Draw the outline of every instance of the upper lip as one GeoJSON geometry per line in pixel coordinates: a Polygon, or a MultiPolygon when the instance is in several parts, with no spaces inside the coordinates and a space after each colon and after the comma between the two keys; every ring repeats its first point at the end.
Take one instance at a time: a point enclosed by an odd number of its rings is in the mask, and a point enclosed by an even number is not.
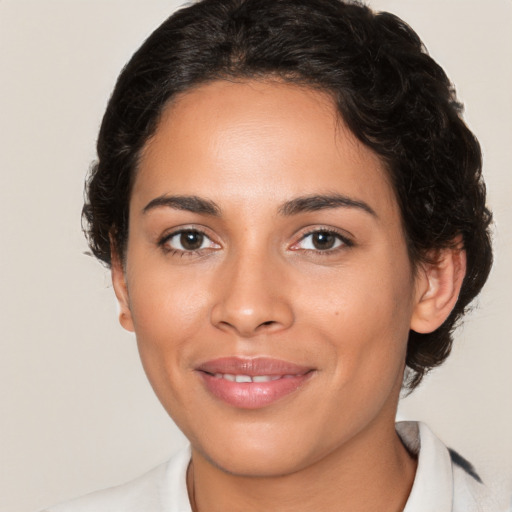
{"type": "Polygon", "coordinates": [[[208,361],[199,365],[196,370],[212,374],[229,374],[255,376],[265,375],[266,376],[289,375],[302,375],[312,370],[313,368],[297,364],[283,360],[265,357],[248,358],[238,357],[224,357],[208,361]]]}

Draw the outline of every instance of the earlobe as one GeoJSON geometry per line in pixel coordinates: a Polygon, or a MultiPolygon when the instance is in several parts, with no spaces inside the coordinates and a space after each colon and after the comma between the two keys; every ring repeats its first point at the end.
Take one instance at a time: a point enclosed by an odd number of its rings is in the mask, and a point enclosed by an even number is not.
{"type": "Polygon", "coordinates": [[[119,315],[119,320],[122,327],[129,331],[134,332],[134,328],[129,299],[128,288],[127,288],[125,272],[117,252],[113,247],[111,250],[111,271],[112,281],[116,297],[120,308],[119,315]]]}
{"type": "Polygon", "coordinates": [[[460,243],[456,247],[443,249],[437,252],[430,262],[426,263],[418,270],[416,302],[411,320],[411,329],[419,333],[430,333],[440,327],[447,318],[456,304],[466,271],[466,254],[460,243]]]}

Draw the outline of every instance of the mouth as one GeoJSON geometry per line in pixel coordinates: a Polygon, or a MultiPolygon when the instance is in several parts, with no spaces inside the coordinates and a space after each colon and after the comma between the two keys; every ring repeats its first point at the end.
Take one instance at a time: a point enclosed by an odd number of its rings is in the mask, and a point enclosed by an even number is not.
{"type": "Polygon", "coordinates": [[[296,375],[256,375],[252,376],[248,375],[223,374],[219,373],[216,373],[212,376],[219,379],[224,379],[233,382],[241,383],[258,382],[268,382],[277,380],[281,379],[292,378],[296,375]]]}
{"type": "Polygon", "coordinates": [[[196,369],[204,384],[207,391],[216,398],[234,407],[244,409],[256,409],[265,407],[301,389],[314,373],[314,369],[281,360],[266,358],[247,358],[232,357],[213,360],[202,364],[196,369]]]}

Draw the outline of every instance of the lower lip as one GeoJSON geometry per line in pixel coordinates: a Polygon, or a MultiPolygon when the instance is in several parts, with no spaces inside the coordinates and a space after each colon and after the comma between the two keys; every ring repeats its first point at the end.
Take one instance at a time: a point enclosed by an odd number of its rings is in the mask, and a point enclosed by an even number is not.
{"type": "Polygon", "coordinates": [[[290,376],[267,382],[259,382],[241,383],[229,381],[225,379],[216,377],[208,373],[200,371],[200,374],[209,392],[217,398],[234,407],[246,409],[258,409],[269,405],[298,390],[311,377],[312,372],[307,373],[302,375],[290,376]]]}

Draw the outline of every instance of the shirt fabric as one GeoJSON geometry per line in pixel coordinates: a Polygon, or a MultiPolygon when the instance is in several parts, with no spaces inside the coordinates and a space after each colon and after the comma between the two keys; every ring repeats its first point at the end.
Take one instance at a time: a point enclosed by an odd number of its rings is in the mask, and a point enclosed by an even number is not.
{"type": "MultiPolygon", "coordinates": [[[[418,462],[416,474],[411,492],[403,512],[495,512],[498,510],[492,506],[488,490],[468,462],[455,452],[447,448],[423,422],[398,422],[396,428],[398,433],[407,449],[418,457],[418,462]]],[[[188,497],[186,482],[186,473],[190,458],[190,446],[182,449],[167,462],[159,466],[142,476],[126,484],[93,493],[66,503],[49,508],[41,512],[192,512],[188,497]]]]}

